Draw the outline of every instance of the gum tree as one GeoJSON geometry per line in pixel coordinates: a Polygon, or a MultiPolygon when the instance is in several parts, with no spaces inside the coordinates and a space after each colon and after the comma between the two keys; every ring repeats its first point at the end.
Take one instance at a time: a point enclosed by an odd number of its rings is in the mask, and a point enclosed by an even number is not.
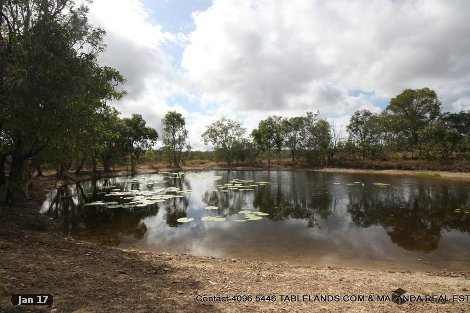
{"type": "Polygon", "coordinates": [[[134,114],[129,118],[124,118],[119,141],[120,147],[129,154],[131,162],[131,171],[134,175],[136,172],[136,163],[144,151],[150,149],[155,145],[158,138],[158,134],[156,130],[146,125],[145,121],[140,114],[134,114]]]}
{"type": "Polygon", "coordinates": [[[87,9],[84,5],[77,7],[72,0],[12,0],[1,2],[0,37],[0,160],[0,185],[0,189],[6,192],[6,197],[19,196],[25,191],[30,176],[29,165],[37,155],[53,145],[63,146],[65,151],[71,151],[75,148],[73,139],[84,129],[80,121],[87,119],[104,105],[107,100],[119,98],[124,94],[115,88],[124,81],[122,77],[115,69],[100,66],[97,61],[97,57],[104,49],[102,42],[104,31],[89,25],[87,19],[87,9]],[[4,162],[8,158],[11,162],[8,180],[5,179],[4,162]]]}
{"type": "Polygon", "coordinates": [[[231,165],[234,159],[235,151],[243,137],[246,131],[247,130],[241,126],[243,125],[239,122],[224,117],[206,127],[206,131],[202,134],[202,138],[205,144],[210,144],[214,145],[216,149],[220,149],[228,165],[231,165]]]}
{"type": "Polygon", "coordinates": [[[165,151],[166,157],[170,165],[178,168],[183,160],[183,150],[190,147],[188,140],[188,132],[185,126],[185,120],[181,113],[179,113],[172,111],[166,114],[162,120],[163,128],[163,148],[165,151]]]}

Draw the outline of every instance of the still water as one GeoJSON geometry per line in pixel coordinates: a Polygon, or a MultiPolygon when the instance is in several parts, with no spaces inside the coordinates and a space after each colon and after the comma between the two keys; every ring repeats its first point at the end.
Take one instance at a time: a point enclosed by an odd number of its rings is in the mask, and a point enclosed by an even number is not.
{"type": "Polygon", "coordinates": [[[424,270],[440,269],[459,270],[470,270],[470,184],[434,178],[422,178],[416,177],[281,171],[209,171],[205,172],[187,172],[182,175],[157,174],[105,179],[66,186],[50,192],[42,208],[42,212],[60,219],[64,232],[76,238],[101,244],[131,248],[231,258],[240,258],[301,264],[424,270]]]}

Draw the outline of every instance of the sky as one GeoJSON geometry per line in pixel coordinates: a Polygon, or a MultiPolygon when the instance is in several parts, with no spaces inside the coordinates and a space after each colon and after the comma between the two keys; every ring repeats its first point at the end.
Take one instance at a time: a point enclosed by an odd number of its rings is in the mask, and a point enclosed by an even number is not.
{"type": "Polygon", "coordinates": [[[436,91],[443,105],[443,111],[470,110],[470,0],[329,0],[96,0],[90,5],[89,22],[106,30],[107,51],[100,56],[100,63],[117,68],[127,80],[124,89],[129,93],[122,101],[112,103],[125,117],[135,113],[142,114],[147,123],[161,133],[161,120],[167,111],[178,111],[185,117],[193,150],[209,149],[201,140],[201,135],[209,124],[222,117],[240,120],[246,128],[247,136],[260,120],[275,114],[289,117],[317,111],[346,136],[345,129],[351,115],[359,109],[381,112],[392,98],[408,88],[414,89],[427,87],[436,91]]]}

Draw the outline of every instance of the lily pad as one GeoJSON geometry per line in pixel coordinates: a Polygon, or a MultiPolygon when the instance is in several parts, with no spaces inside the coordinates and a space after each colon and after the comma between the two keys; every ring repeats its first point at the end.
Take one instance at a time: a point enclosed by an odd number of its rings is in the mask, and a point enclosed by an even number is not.
{"type": "Polygon", "coordinates": [[[269,216],[269,214],[264,212],[254,212],[254,214],[261,216],[269,216]]]}
{"type": "Polygon", "coordinates": [[[183,223],[190,222],[194,220],[194,218],[182,217],[184,218],[179,218],[178,217],[177,222],[183,223]]]}
{"type": "Polygon", "coordinates": [[[248,221],[253,221],[260,220],[264,217],[254,215],[250,216],[252,215],[246,217],[247,222],[248,221]]]}
{"type": "Polygon", "coordinates": [[[203,221],[210,221],[219,222],[227,220],[224,218],[226,217],[217,217],[219,216],[213,217],[209,216],[205,216],[200,219],[203,221]]]}

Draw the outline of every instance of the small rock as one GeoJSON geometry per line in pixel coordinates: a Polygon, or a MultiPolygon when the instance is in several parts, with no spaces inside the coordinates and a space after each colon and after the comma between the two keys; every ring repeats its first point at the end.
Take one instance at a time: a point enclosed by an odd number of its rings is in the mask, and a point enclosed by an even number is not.
{"type": "Polygon", "coordinates": [[[120,270],[116,271],[120,274],[126,274],[127,275],[126,271],[122,270],[120,270]]]}
{"type": "Polygon", "coordinates": [[[209,280],[208,282],[213,285],[214,285],[218,284],[209,280]]]}
{"type": "Polygon", "coordinates": [[[468,291],[468,289],[466,288],[462,288],[462,291],[468,291]]]}
{"type": "Polygon", "coordinates": [[[5,286],[1,285],[0,286],[0,297],[7,297],[9,295],[9,291],[5,286]]]}

